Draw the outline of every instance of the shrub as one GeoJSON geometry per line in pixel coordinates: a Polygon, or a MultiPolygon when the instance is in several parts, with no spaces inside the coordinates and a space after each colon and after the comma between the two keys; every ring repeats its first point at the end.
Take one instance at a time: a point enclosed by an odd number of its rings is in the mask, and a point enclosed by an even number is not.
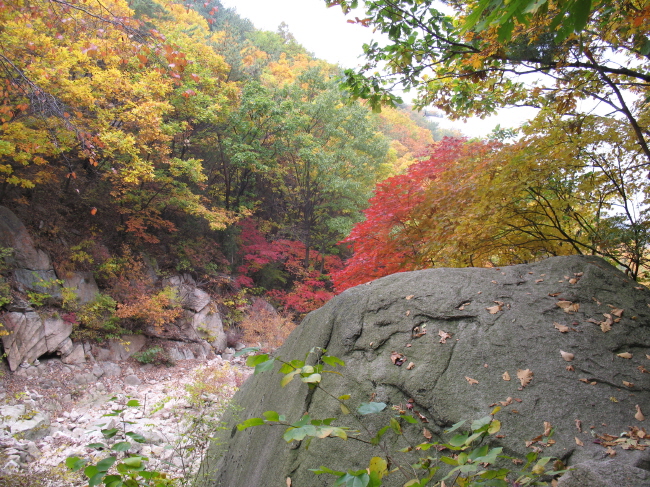
{"type": "Polygon", "coordinates": [[[175,361],[163,347],[159,346],[155,346],[147,349],[141,352],[135,353],[133,354],[133,358],[142,364],[152,364],[160,366],[163,365],[170,367],[175,365],[175,361]]]}
{"type": "Polygon", "coordinates": [[[239,325],[243,333],[244,342],[251,344],[259,344],[260,348],[266,350],[271,350],[279,347],[293,330],[296,326],[290,316],[280,314],[265,310],[261,310],[247,315],[239,325]]]}

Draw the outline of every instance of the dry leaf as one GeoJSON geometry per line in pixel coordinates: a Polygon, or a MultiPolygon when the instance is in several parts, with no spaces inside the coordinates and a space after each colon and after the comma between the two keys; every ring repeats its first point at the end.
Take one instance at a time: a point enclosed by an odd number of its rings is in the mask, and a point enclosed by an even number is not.
{"type": "Polygon", "coordinates": [[[425,328],[421,328],[417,326],[413,328],[412,333],[412,338],[419,338],[425,335],[426,335],[427,331],[425,328]]]}
{"type": "Polygon", "coordinates": [[[507,371],[502,374],[503,381],[509,381],[512,379],[507,371]]]}
{"type": "Polygon", "coordinates": [[[589,380],[585,378],[581,378],[581,379],[578,380],[585,383],[589,383],[589,380]]]}
{"type": "Polygon", "coordinates": [[[400,353],[393,351],[390,357],[393,364],[397,366],[401,366],[405,361],[406,360],[404,355],[400,353]]]}
{"type": "Polygon", "coordinates": [[[567,366],[564,368],[568,371],[573,371],[576,369],[571,365],[567,366]]]}
{"type": "Polygon", "coordinates": [[[584,443],[577,437],[575,437],[575,441],[578,446],[584,446],[584,443]]]}
{"type": "Polygon", "coordinates": [[[531,381],[533,376],[533,372],[528,369],[523,370],[519,369],[517,372],[517,376],[521,383],[522,387],[524,387],[528,385],[531,381]]]}
{"type": "Polygon", "coordinates": [[[559,292],[555,292],[557,293],[549,293],[548,296],[552,297],[556,297],[560,295],[561,293],[559,292]]]}
{"type": "Polygon", "coordinates": [[[611,313],[613,315],[619,317],[617,318],[621,318],[624,311],[624,309],[614,308],[612,308],[611,313]]]}
{"type": "Polygon", "coordinates": [[[615,403],[618,403],[619,402],[617,398],[613,396],[610,396],[609,400],[615,403]]]}
{"type": "Polygon", "coordinates": [[[613,320],[610,314],[602,314],[605,316],[606,320],[602,322],[599,323],[600,327],[603,332],[607,332],[611,330],[611,325],[613,324],[613,320]]]}
{"type": "Polygon", "coordinates": [[[417,411],[414,412],[418,415],[418,416],[420,420],[424,423],[429,423],[428,419],[419,412],[417,411]]]}
{"type": "Polygon", "coordinates": [[[499,301],[493,301],[497,304],[495,306],[489,307],[485,309],[488,310],[490,314],[495,314],[502,310],[504,303],[499,301]]]}
{"type": "Polygon", "coordinates": [[[577,419],[575,421],[576,427],[579,432],[582,432],[581,425],[581,420],[577,419]]]}
{"type": "Polygon", "coordinates": [[[634,383],[626,381],[623,381],[623,384],[627,387],[634,387],[634,383]]]}
{"type": "Polygon", "coordinates": [[[562,357],[565,361],[573,361],[574,357],[574,354],[560,350],[560,353],[562,357]]]}
{"type": "Polygon", "coordinates": [[[641,365],[636,368],[642,373],[646,373],[650,374],[650,372],[643,366],[641,365]]]}
{"type": "Polygon", "coordinates": [[[646,358],[650,360],[650,354],[646,354],[646,358]]]}
{"type": "Polygon", "coordinates": [[[286,485],[287,487],[291,487],[292,485],[292,481],[290,477],[287,477],[286,481],[286,485]]]}
{"type": "Polygon", "coordinates": [[[423,435],[427,440],[431,440],[432,438],[432,433],[426,428],[424,428],[423,431],[423,435]]]}
{"type": "Polygon", "coordinates": [[[558,323],[556,322],[554,322],[554,327],[562,333],[566,333],[569,331],[569,327],[558,323]]]}
{"type": "Polygon", "coordinates": [[[473,385],[473,384],[477,384],[480,383],[476,380],[467,376],[465,376],[465,378],[469,383],[473,385]]]}
{"type": "Polygon", "coordinates": [[[577,312],[579,310],[580,304],[564,300],[562,300],[557,302],[556,301],[556,305],[561,308],[567,313],[577,312]]]}
{"type": "Polygon", "coordinates": [[[539,283],[544,281],[544,279],[539,279],[535,280],[535,283],[539,283]]]}
{"type": "Polygon", "coordinates": [[[603,304],[594,297],[592,297],[592,300],[596,302],[597,304],[597,305],[601,306],[599,305],[603,304]]]}
{"type": "Polygon", "coordinates": [[[410,296],[406,296],[405,298],[406,300],[410,300],[415,296],[413,295],[408,295],[410,296]]]}
{"type": "Polygon", "coordinates": [[[504,407],[509,405],[512,404],[513,400],[512,397],[509,397],[505,400],[507,401],[500,401],[499,403],[504,407]]]}
{"type": "Polygon", "coordinates": [[[643,414],[639,405],[637,405],[635,406],[637,413],[636,411],[635,418],[639,421],[644,421],[645,419],[644,415],[643,414]]]}
{"type": "Polygon", "coordinates": [[[407,365],[406,369],[408,370],[412,370],[415,366],[416,365],[412,362],[411,362],[407,365]]]}
{"type": "Polygon", "coordinates": [[[412,344],[411,345],[410,343],[406,345],[407,348],[411,348],[412,344]]]}
{"type": "Polygon", "coordinates": [[[411,312],[410,310],[407,310],[405,314],[407,316],[409,316],[411,312]]]}
{"type": "Polygon", "coordinates": [[[572,284],[576,284],[579,280],[580,279],[572,278],[570,280],[569,278],[569,283],[572,284]]]}
{"type": "Polygon", "coordinates": [[[606,450],[606,454],[612,457],[616,455],[616,451],[612,449],[612,448],[608,446],[606,450]]]}
{"type": "Polygon", "coordinates": [[[627,352],[623,352],[616,355],[618,356],[625,359],[630,359],[634,356],[631,353],[627,352]]]}
{"type": "Polygon", "coordinates": [[[439,343],[445,344],[447,339],[452,337],[452,334],[446,332],[442,330],[439,330],[438,334],[440,337],[439,343]]]}
{"type": "Polygon", "coordinates": [[[545,428],[543,435],[544,436],[548,436],[551,432],[552,427],[550,422],[546,422],[545,420],[544,424],[544,428],[545,428]]]}

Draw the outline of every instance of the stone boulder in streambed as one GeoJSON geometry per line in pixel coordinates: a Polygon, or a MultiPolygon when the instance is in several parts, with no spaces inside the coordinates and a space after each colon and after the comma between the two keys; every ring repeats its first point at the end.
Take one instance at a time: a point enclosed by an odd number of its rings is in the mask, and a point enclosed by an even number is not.
{"type": "MultiPolygon", "coordinates": [[[[497,268],[434,269],[395,274],[348,290],[310,314],[275,354],[285,359],[302,359],[315,346],[345,361],[343,376],[324,374],[322,385],[335,397],[351,393],[350,409],[362,402],[383,402],[389,405],[383,412],[362,417],[371,435],[398,413],[390,406],[401,408],[425,423],[405,427],[405,437],[415,444],[424,442],[424,428],[431,432],[433,441],[450,439],[443,431],[462,419],[478,420],[498,405],[504,404],[497,417],[503,424],[496,444],[508,455],[523,458],[532,451],[558,458],[574,469],[559,480],[558,487],[597,486],[639,487],[650,485],[650,443],[644,436],[650,416],[650,291],[599,258],[587,256],[556,257],[536,263],[497,268]],[[548,424],[555,430],[550,442],[541,438],[548,424]]],[[[313,418],[338,418],[334,425],[359,428],[352,415],[343,415],[338,402],[318,389],[311,390],[297,379],[281,389],[279,374],[268,372],[252,376],[234,398],[236,405],[245,408],[230,415],[219,446],[214,446],[202,466],[201,486],[239,487],[270,486],[316,487],[332,485],[334,477],[309,471],[322,465],[339,470],[367,468],[369,459],[382,451],[357,441],[337,438],[314,439],[308,446],[283,441],[284,427],[263,425],[238,431],[235,424],[273,409],[295,422],[307,411],[313,418]]],[[[393,473],[383,485],[404,485],[405,477],[393,473]]],[[[412,463],[417,456],[404,453],[395,456],[397,462],[412,463]]],[[[427,454],[441,455],[431,448],[427,454]]]]}

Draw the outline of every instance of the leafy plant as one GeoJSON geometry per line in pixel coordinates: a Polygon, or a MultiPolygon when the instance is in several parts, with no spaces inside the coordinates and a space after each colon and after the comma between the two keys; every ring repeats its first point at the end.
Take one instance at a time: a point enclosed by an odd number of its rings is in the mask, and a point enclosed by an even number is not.
{"type": "MultiPolygon", "coordinates": [[[[429,485],[468,487],[490,486],[507,487],[513,483],[518,486],[549,485],[541,478],[561,475],[564,471],[561,462],[553,467],[552,457],[539,457],[538,453],[532,451],[526,457],[523,467],[516,471],[506,468],[501,460],[514,460],[503,453],[503,447],[492,447],[489,440],[501,430],[501,422],[494,418],[501,408],[497,407],[484,417],[470,422],[462,420],[444,432],[450,437],[447,441],[432,441],[432,433],[426,434],[427,442],[398,449],[396,441],[386,441],[403,438],[407,425],[418,425],[420,420],[400,407],[389,408],[384,402],[362,402],[353,408],[350,394],[336,397],[321,386],[324,373],[341,374],[336,369],[346,364],[336,356],[325,355],[326,350],[312,349],[303,360],[284,360],[264,354],[248,356],[247,365],[255,368],[255,374],[272,370],[277,361],[282,364],[278,372],[283,375],[279,386],[284,387],[297,377],[311,389],[317,388],[338,401],[343,414],[353,418],[360,428],[334,425],[338,418],[316,419],[306,413],[297,421],[290,422],[285,416],[275,411],[266,411],[262,417],[249,418],[236,426],[240,431],[255,426],[270,425],[286,427],[283,437],[287,442],[306,440],[306,446],[314,439],[330,437],[345,440],[351,438],[377,448],[379,455],[371,458],[365,470],[341,470],[323,466],[312,470],[316,475],[327,474],[337,477],[334,486],[358,487],[378,487],[383,485],[384,479],[398,472],[408,478],[403,487],[422,487],[429,485]],[[383,414],[387,423],[376,432],[371,431],[364,420],[367,415],[383,414]],[[312,352],[321,352],[315,365],[308,365],[306,361],[312,352]],[[399,462],[398,453],[409,454],[409,466],[399,462]]],[[[244,349],[239,353],[247,353],[257,349],[244,349]]]]}
{"type": "Polygon", "coordinates": [[[165,365],[169,367],[175,365],[175,361],[163,347],[159,346],[151,347],[141,352],[134,353],[133,358],[142,364],[146,364],[165,365]]]}
{"type": "MultiPolygon", "coordinates": [[[[119,426],[100,430],[105,441],[101,443],[92,443],[87,445],[88,448],[109,453],[106,457],[94,463],[88,459],[75,456],[66,458],[66,467],[75,472],[83,470],[84,475],[88,478],[88,487],[102,485],[109,487],[136,487],[140,486],[157,487],[174,486],[174,480],[170,478],[164,473],[147,469],[148,458],[141,455],[128,453],[132,445],[131,441],[144,444],[145,439],[142,435],[127,430],[127,426],[134,423],[125,419],[125,412],[130,408],[140,408],[139,400],[130,399],[122,407],[114,409],[102,417],[119,417],[119,426]]],[[[114,396],[111,401],[118,399],[114,396]]]]}

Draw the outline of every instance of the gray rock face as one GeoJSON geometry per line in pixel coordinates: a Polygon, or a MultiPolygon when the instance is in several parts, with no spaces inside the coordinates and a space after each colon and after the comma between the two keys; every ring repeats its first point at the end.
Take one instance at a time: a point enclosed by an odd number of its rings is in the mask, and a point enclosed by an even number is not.
{"type": "Polygon", "coordinates": [[[95,280],[92,272],[73,272],[70,276],[64,279],[64,287],[72,289],[75,293],[80,304],[86,304],[93,301],[99,292],[99,289],[95,280]]]}
{"type": "MultiPolygon", "coordinates": [[[[539,263],[492,269],[434,269],[397,274],[348,290],[308,316],[277,353],[284,359],[302,359],[312,347],[320,347],[345,361],[344,377],[325,373],[322,385],[335,397],[351,393],[350,407],[355,409],[360,402],[381,401],[393,406],[410,404],[430,422],[406,428],[405,435],[415,444],[425,441],[421,433],[425,426],[436,439],[449,440],[442,430],[463,419],[479,419],[502,401],[506,404],[496,417],[503,423],[499,444],[510,455],[522,458],[534,448],[543,450],[542,455],[561,458],[566,464],[580,466],[572,484],[568,476],[563,487],[607,485],[646,486],[649,462],[636,463],[635,453],[616,447],[616,456],[611,459],[593,435],[619,435],[633,427],[648,427],[635,417],[637,404],[650,417],[650,367],[650,291],[634,282],[599,258],[574,256],[549,259],[539,263]],[[553,445],[525,444],[544,433],[544,422],[549,422],[555,430],[553,445]],[[403,354],[404,364],[398,367],[391,359],[391,352],[403,354]],[[524,384],[518,380],[517,374],[526,372],[531,380],[524,384]],[[561,352],[573,354],[573,360],[567,361],[561,352]],[[624,471],[627,485],[617,475],[624,471]],[[619,357],[619,353],[630,353],[632,358],[619,357]]],[[[214,446],[203,466],[203,486],[241,487],[263,485],[285,485],[288,476],[294,486],[326,487],[334,477],[314,474],[308,470],[323,465],[340,470],[367,468],[369,459],[381,452],[357,441],[333,439],[313,440],[308,450],[282,440],[283,427],[253,427],[239,433],[233,419],[221,437],[222,446],[214,446]]],[[[238,422],[272,409],[286,415],[289,421],[297,421],[306,411],[314,418],[339,418],[335,425],[360,428],[351,415],[341,415],[339,403],[319,390],[311,391],[297,379],[281,389],[278,374],[268,372],[251,377],[235,397],[235,403],[245,408],[238,422]]],[[[381,414],[366,416],[364,422],[373,434],[396,413],[389,407],[381,414]]],[[[405,479],[394,476],[385,485],[402,485],[405,479]]],[[[416,457],[395,457],[398,461],[411,463],[416,457]]]]}
{"type": "Polygon", "coordinates": [[[17,218],[15,214],[5,207],[0,206],[0,246],[13,248],[15,252],[10,262],[14,267],[38,271],[46,271],[52,268],[49,257],[42,250],[38,250],[34,247],[34,243],[29,233],[23,223],[17,218]]]}
{"type": "Polygon", "coordinates": [[[21,363],[26,362],[31,363],[39,357],[47,352],[45,331],[41,317],[35,312],[20,313],[16,312],[5,313],[3,318],[3,322],[9,334],[2,337],[3,344],[11,370],[15,371],[21,363]]]}

